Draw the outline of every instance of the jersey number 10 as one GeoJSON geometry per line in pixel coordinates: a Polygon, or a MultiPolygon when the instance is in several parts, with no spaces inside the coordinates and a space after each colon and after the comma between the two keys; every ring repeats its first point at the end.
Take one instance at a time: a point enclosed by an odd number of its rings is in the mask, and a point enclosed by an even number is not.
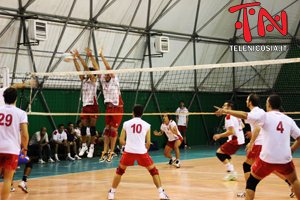
{"type": "Polygon", "coordinates": [[[142,128],[141,124],[136,124],[138,125],[134,124],[130,127],[133,128],[133,133],[141,133],[142,129],[142,128]]]}

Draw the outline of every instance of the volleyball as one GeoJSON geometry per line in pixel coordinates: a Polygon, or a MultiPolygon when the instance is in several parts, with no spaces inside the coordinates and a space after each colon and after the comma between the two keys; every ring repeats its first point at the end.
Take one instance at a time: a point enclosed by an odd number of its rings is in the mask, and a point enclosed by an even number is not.
{"type": "Polygon", "coordinates": [[[74,58],[72,54],[68,53],[64,53],[62,56],[62,57],[65,62],[71,62],[74,58]]]}

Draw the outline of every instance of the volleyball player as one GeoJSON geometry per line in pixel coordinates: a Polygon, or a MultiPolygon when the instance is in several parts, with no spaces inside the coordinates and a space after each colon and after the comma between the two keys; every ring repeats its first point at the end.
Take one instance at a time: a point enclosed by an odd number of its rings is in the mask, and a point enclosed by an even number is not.
{"type": "MultiPolygon", "coordinates": [[[[105,115],[105,125],[106,127],[104,133],[105,133],[104,148],[99,162],[103,162],[106,160],[107,164],[112,162],[113,154],[118,135],[118,128],[120,125],[123,115],[109,115],[109,113],[123,113],[123,102],[121,97],[119,81],[118,77],[114,74],[104,74],[106,75],[100,74],[102,75],[98,75],[102,85],[104,97],[104,103],[106,106],[106,111],[107,115],[105,115]],[[107,158],[105,158],[105,154],[108,150],[109,143],[110,141],[110,152],[107,158]]],[[[102,53],[103,49],[102,45],[99,51],[99,54],[107,70],[111,70],[110,66],[105,58],[102,53]]],[[[87,53],[90,57],[94,67],[97,70],[99,70],[99,67],[94,58],[91,52],[87,48],[87,53]]]]}
{"type": "MultiPolygon", "coordinates": [[[[18,89],[23,88],[29,85],[36,86],[37,84],[37,82],[33,80],[30,80],[32,81],[21,83],[15,84],[11,86],[10,87],[13,88],[18,89]]],[[[5,91],[8,87],[1,87],[0,90],[0,107],[4,106],[5,104],[3,96],[4,91],[5,91]]]]}
{"type": "Polygon", "coordinates": [[[183,135],[184,144],[184,149],[191,149],[187,144],[186,136],[186,132],[188,125],[188,114],[189,112],[187,108],[185,107],[184,106],[185,103],[184,100],[180,100],[180,107],[177,108],[175,112],[178,113],[186,113],[186,115],[177,115],[176,118],[176,122],[178,129],[183,135]]]}
{"type": "Polygon", "coordinates": [[[241,111],[235,111],[217,108],[216,115],[229,114],[242,119],[247,119],[247,121],[255,126],[261,126],[262,142],[262,149],[259,157],[252,166],[251,174],[247,181],[246,190],[246,199],[250,200],[254,199],[256,187],[260,181],[274,171],[276,171],[285,176],[287,180],[291,183],[292,187],[297,198],[300,199],[300,185],[292,159],[292,155],[300,146],[300,130],[294,121],[289,117],[280,112],[279,110],[282,104],[281,98],[277,95],[270,95],[266,102],[266,106],[267,112],[262,116],[253,113],[249,113],[241,111]],[[290,147],[290,135],[297,141],[290,147]]]}
{"type": "MultiPolygon", "coordinates": [[[[27,188],[27,179],[30,174],[31,170],[33,166],[33,161],[26,155],[24,158],[24,154],[20,152],[18,162],[18,166],[25,164],[26,164],[25,167],[22,180],[19,184],[18,187],[23,190],[26,194],[27,193],[29,192],[27,188]]],[[[12,186],[11,191],[12,192],[16,191],[15,190],[12,186]]]]}
{"type": "Polygon", "coordinates": [[[160,199],[170,199],[164,192],[162,188],[161,181],[159,175],[159,173],[147,151],[149,149],[151,141],[151,133],[150,129],[151,125],[141,119],[143,112],[143,107],[140,105],[135,105],[133,108],[133,119],[124,122],[123,127],[120,138],[120,143],[125,146],[125,150],[120,161],[119,167],[117,168],[116,173],[113,180],[112,187],[110,190],[107,199],[114,199],[115,192],[121,180],[121,176],[125,173],[127,166],[134,166],[135,159],[139,165],[145,167],[149,172],[153,179],[153,181],[156,186],[158,190],[160,199]],[[124,140],[126,135],[126,141],[124,140]],[[146,139],[146,145],[144,144],[146,139]]]}
{"type": "Polygon", "coordinates": [[[179,131],[178,131],[176,123],[172,120],[171,121],[170,115],[166,114],[164,114],[163,117],[164,123],[161,125],[160,129],[161,131],[160,132],[154,131],[154,135],[159,136],[160,136],[164,133],[166,133],[166,135],[168,138],[168,142],[165,147],[164,152],[164,156],[168,158],[170,158],[169,165],[173,165],[177,167],[178,168],[180,168],[180,154],[179,147],[181,144],[183,140],[183,139],[179,131]],[[170,152],[172,151],[174,149],[176,158],[172,156],[170,152]]]}
{"type": "MultiPolygon", "coordinates": [[[[238,175],[236,171],[234,170],[234,166],[230,163],[232,158],[231,155],[235,154],[242,145],[244,144],[245,140],[243,130],[244,126],[245,127],[242,121],[233,116],[229,115],[227,115],[225,121],[226,132],[219,134],[215,134],[213,137],[214,141],[222,137],[228,137],[228,141],[225,143],[217,150],[216,155],[219,160],[226,166],[228,172],[227,176],[223,178],[224,181],[228,181],[237,179],[238,175]]],[[[224,109],[233,110],[236,104],[232,101],[226,101],[223,106],[224,109]]]]}
{"type": "MultiPolygon", "coordinates": [[[[95,75],[91,74],[90,74],[85,77],[83,75],[79,75],[80,79],[82,82],[82,99],[83,105],[81,114],[82,113],[99,113],[99,110],[97,100],[97,79],[95,75]]],[[[97,115],[81,115],[81,121],[82,125],[81,129],[82,143],[82,147],[80,151],[79,156],[83,156],[85,152],[88,148],[86,142],[86,135],[87,131],[86,131],[88,124],[90,125],[91,141],[91,142],[87,157],[92,159],[94,151],[94,146],[96,134],[96,123],[99,116],[97,115]]],[[[96,70],[93,68],[89,68],[79,54],[79,53],[76,49],[72,52],[71,52],[73,56],[78,58],[81,62],[86,72],[87,71],[92,71],[96,70]]],[[[74,63],[77,71],[81,71],[80,67],[76,59],[74,59],[74,63]]],[[[87,49],[86,52],[88,54],[87,49]]]]}
{"type": "Polygon", "coordinates": [[[27,149],[29,137],[28,132],[28,121],[26,112],[16,107],[17,95],[17,90],[14,88],[7,88],[3,94],[6,105],[0,108],[0,114],[3,118],[0,125],[0,168],[4,168],[4,182],[1,193],[1,200],[7,200],[10,192],[12,179],[16,168],[17,168],[20,149],[20,144],[22,149],[21,152],[25,157],[27,153],[27,149]]]}
{"type": "MultiPolygon", "coordinates": [[[[245,119],[245,123],[249,123],[251,127],[252,136],[250,141],[247,145],[246,150],[248,150],[245,161],[244,160],[243,166],[245,181],[247,182],[248,179],[250,175],[251,167],[256,160],[257,158],[258,160],[261,151],[262,143],[262,136],[260,132],[260,130],[261,130],[259,126],[255,126],[251,123],[250,123],[246,120],[245,119]]],[[[249,109],[250,109],[250,113],[254,115],[261,116],[265,114],[264,110],[258,107],[259,103],[259,96],[256,94],[251,94],[247,97],[246,104],[249,109]]],[[[287,179],[276,171],[272,172],[275,174],[280,178],[284,180],[291,188],[291,185],[287,179]]],[[[245,197],[246,191],[245,191],[240,194],[237,194],[237,197],[245,197]]],[[[293,190],[290,195],[290,198],[294,196],[293,190]]]]}

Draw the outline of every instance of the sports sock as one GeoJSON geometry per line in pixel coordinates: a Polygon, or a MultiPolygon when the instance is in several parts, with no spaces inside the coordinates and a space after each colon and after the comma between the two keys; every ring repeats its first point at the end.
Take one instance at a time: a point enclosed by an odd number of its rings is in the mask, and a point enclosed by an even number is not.
{"type": "Polygon", "coordinates": [[[113,194],[116,190],[116,188],[111,188],[111,192],[113,192],[113,194]]]}
{"type": "Polygon", "coordinates": [[[25,174],[22,179],[22,181],[27,182],[27,176],[25,174]]]}
{"type": "Polygon", "coordinates": [[[69,153],[67,153],[68,157],[71,157],[71,154],[69,153]]]}
{"type": "Polygon", "coordinates": [[[58,154],[55,154],[55,157],[58,161],[58,154]]]}
{"type": "Polygon", "coordinates": [[[159,187],[158,190],[159,193],[162,193],[163,191],[162,187],[159,187]]]}
{"type": "Polygon", "coordinates": [[[174,157],[172,157],[172,160],[175,161],[177,159],[174,157]]]}
{"type": "Polygon", "coordinates": [[[93,149],[94,148],[94,144],[90,144],[90,148],[93,149]]]}
{"type": "Polygon", "coordinates": [[[232,164],[231,163],[228,163],[224,165],[228,168],[226,169],[230,172],[233,172],[234,170],[234,168],[232,164]]]}
{"type": "Polygon", "coordinates": [[[85,148],[87,146],[86,143],[82,143],[82,148],[85,148]]]}

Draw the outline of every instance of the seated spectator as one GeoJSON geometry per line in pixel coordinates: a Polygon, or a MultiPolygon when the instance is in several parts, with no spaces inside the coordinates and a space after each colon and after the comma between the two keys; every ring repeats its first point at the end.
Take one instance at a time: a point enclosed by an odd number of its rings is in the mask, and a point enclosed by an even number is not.
{"type": "Polygon", "coordinates": [[[63,124],[59,124],[58,127],[58,129],[53,132],[53,136],[52,138],[55,144],[55,158],[56,162],[58,162],[60,161],[58,157],[58,150],[59,146],[61,146],[67,149],[68,156],[67,156],[66,160],[69,161],[74,161],[75,159],[71,157],[70,152],[70,146],[68,142],[67,144],[67,135],[65,131],[64,130],[64,126],[63,124]]]}
{"type": "MultiPolygon", "coordinates": [[[[77,128],[76,126],[75,131],[78,135],[79,137],[80,135],[80,139],[78,142],[76,139],[77,146],[80,147],[82,146],[81,131],[82,123],[81,125],[81,120],[78,120],[76,124],[77,124],[77,128]]],[[[91,142],[91,138],[90,129],[91,128],[87,127],[86,132],[86,143],[88,148],[90,144],[91,142]]],[[[81,149],[82,148],[79,148],[79,152],[81,149]]],[[[88,155],[88,150],[86,152],[88,155]]]]}
{"type": "Polygon", "coordinates": [[[79,137],[75,131],[74,128],[74,124],[71,122],[68,123],[68,128],[64,130],[67,134],[67,142],[69,145],[69,149],[72,145],[73,147],[73,149],[75,156],[74,155],[75,160],[81,160],[81,159],[77,154],[77,146],[75,140],[76,134],[79,137]]]}
{"type": "Polygon", "coordinates": [[[76,123],[77,127],[74,129],[75,133],[75,141],[78,148],[79,146],[79,152],[81,149],[82,144],[81,129],[81,120],[78,120],[76,123]]]}
{"type": "Polygon", "coordinates": [[[42,127],[41,130],[36,132],[32,137],[29,143],[29,148],[34,150],[36,151],[37,149],[38,153],[38,157],[39,159],[38,163],[40,164],[44,164],[45,162],[42,158],[42,149],[45,148],[47,152],[48,160],[49,163],[53,163],[55,162],[51,157],[51,148],[49,144],[49,140],[47,132],[46,127],[42,127]]]}

